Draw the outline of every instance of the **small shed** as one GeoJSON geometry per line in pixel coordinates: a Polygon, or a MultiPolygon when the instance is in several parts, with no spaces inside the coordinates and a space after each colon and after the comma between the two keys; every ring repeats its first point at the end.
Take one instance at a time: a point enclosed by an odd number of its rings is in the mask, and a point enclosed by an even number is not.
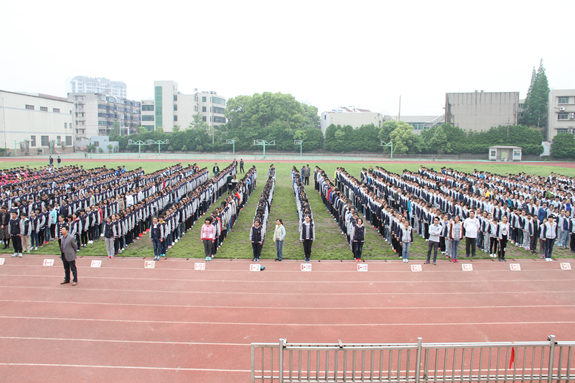
{"type": "Polygon", "coordinates": [[[492,161],[504,161],[502,162],[521,161],[522,159],[522,148],[515,146],[490,146],[489,149],[489,160],[492,161]]]}

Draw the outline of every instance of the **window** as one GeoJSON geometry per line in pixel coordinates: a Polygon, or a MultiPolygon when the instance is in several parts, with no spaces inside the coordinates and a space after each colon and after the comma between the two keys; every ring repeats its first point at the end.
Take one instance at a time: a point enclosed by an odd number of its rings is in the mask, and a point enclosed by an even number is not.
{"type": "Polygon", "coordinates": [[[27,105],[29,104],[25,105],[25,108],[28,110],[34,110],[34,105],[27,105]]]}
{"type": "Polygon", "coordinates": [[[226,121],[225,117],[215,116],[213,118],[213,122],[218,123],[225,123],[226,121]]]}
{"type": "Polygon", "coordinates": [[[56,113],[60,113],[60,109],[58,108],[53,108],[53,112],[56,113]]]}
{"type": "Polygon", "coordinates": [[[65,121],[64,125],[64,129],[67,129],[67,124],[65,121]]]}
{"type": "Polygon", "coordinates": [[[176,102],[177,100],[177,95],[174,95],[173,97],[173,101],[176,102]]]}
{"type": "Polygon", "coordinates": [[[563,133],[567,133],[567,129],[557,129],[557,134],[563,133]]]}
{"type": "Polygon", "coordinates": [[[422,130],[424,127],[424,123],[413,123],[410,125],[412,125],[414,129],[418,130],[422,130]]]}
{"type": "Polygon", "coordinates": [[[49,136],[41,136],[41,146],[43,146],[48,147],[49,145],[49,136]]]}
{"type": "Polygon", "coordinates": [[[35,147],[36,145],[36,137],[35,135],[31,135],[30,144],[31,147],[35,147]]]}
{"type": "Polygon", "coordinates": [[[207,110],[206,106],[202,106],[202,112],[206,112],[207,110]]]}
{"type": "Polygon", "coordinates": [[[561,104],[568,104],[569,102],[569,97],[558,97],[558,103],[561,104]]]}
{"type": "Polygon", "coordinates": [[[178,119],[177,115],[174,115],[173,118],[174,122],[177,122],[178,120],[178,119]]]}
{"type": "Polygon", "coordinates": [[[214,114],[215,113],[219,114],[223,114],[225,113],[225,109],[221,107],[213,107],[214,114]]]}
{"type": "Polygon", "coordinates": [[[152,115],[142,115],[142,121],[154,121],[154,116],[152,115]]]}
{"type": "Polygon", "coordinates": [[[558,120],[567,120],[568,118],[568,113],[559,113],[558,116],[558,120]]]}
{"type": "Polygon", "coordinates": [[[177,111],[178,109],[176,104],[174,104],[174,111],[177,111]]]}
{"type": "Polygon", "coordinates": [[[46,107],[40,106],[40,111],[43,111],[47,112],[48,110],[48,108],[46,107]]]}
{"type": "Polygon", "coordinates": [[[197,112],[198,110],[197,104],[195,107],[194,105],[194,111],[197,112]]]}
{"type": "Polygon", "coordinates": [[[99,147],[99,141],[95,141],[94,143],[95,147],[99,147]]]}
{"type": "Polygon", "coordinates": [[[206,98],[204,95],[202,98],[202,102],[206,102],[206,98]]]}
{"type": "Polygon", "coordinates": [[[206,121],[206,116],[202,116],[202,119],[205,123],[206,121]]]}
{"type": "Polygon", "coordinates": [[[324,116],[324,120],[328,119],[327,118],[327,114],[325,115],[324,116]]]}
{"type": "Polygon", "coordinates": [[[213,103],[218,104],[225,105],[225,99],[217,97],[211,97],[212,104],[213,103]]]}
{"type": "Polygon", "coordinates": [[[161,86],[157,86],[156,88],[155,86],[155,103],[156,107],[155,114],[155,124],[156,128],[160,127],[163,125],[162,112],[162,88],[161,86]]]}
{"type": "Polygon", "coordinates": [[[71,146],[72,144],[72,136],[66,136],[65,141],[66,139],[66,146],[71,146]]]}
{"type": "Polygon", "coordinates": [[[154,111],[154,105],[143,105],[142,107],[142,111],[154,111]]]}

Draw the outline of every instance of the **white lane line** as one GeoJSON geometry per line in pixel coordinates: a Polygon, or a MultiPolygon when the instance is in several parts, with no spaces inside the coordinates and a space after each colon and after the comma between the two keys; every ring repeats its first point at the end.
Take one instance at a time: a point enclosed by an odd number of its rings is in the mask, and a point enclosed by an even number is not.
{"type": "Polygon", "coordinates": [[[20,337],[0,336],[0,339],[17,340],[35,340],[58,341],[71,341],[92,342],[115,343],[125,343],[148,344],[160,344],[183,345],[223,346],[237,346],[250,347],[250,344],[226,343],[218,343],[198,342],[190,341],[186,342],[166,341],[144,341],[126,340],[104,339],[80,338],[58,338],[36,337],[20,337]]]}
{"type": "Polygon", "coordinates": [[[492,309],[533,308],[574,308],[575,305],[505,305],[497,306],[493,305],[479,306],[411,306],[407,307],[397,306],[378,306],[356,307],[347,306],[345,307],[322,307],[312,306],[308,307],[300,306],[296,307],[274,306],[236,306],[224,305],[220,306],[194,305],[180,305],[133,303],[95,302],[64,301],[14,300],[0,300],[0,302],[12,303],[55,304],[78,305],[126,306],[145,307],[159,307],[182,308],[207,309],[258,309],[273,310],[277,309],[286,310],[403,310],[419,310],[423,309],[427,310],[466,309],[492,309]]]}
{"type": "Polygon", "coordinates": [[[218,369],[201,368],[169,367],[138,366],[117,366],[95,365],[86,365],[64,364],[55,364],[33,363],[4,363],[0,362],[0,366],[17,366],[40,367],[57,367],[80,368],[91,368],[114,369],[124,369],[147,370],[181,371],[190,371],[213,372],[226,372],[249,373],[252,371],[250,370],[218,369]]]}
{"type": "Polygon", "coordinates": [[[13,316],[0,316],[0,319],[39,320],[44,321],[50,320],[55,321],[72,321],[85,322],[138,323],[167,324],[194,325],[205,325],[212,326],[216,325],[235,326],[278,326],[287,327],[291,326],[302,327],[355,327],[359,326],[380,327],[413,326],[450,326],[459,325],[463,326],[476,325],[514,325],[567,324],[575,324],[575,321],[556,321],[510,322],[435,322],[413,323],[353,323],[345,324],[335,323],[331,324],[327,323],[264,323],[240,322],[184,321],[147,320],[127,319],[129,320],[117,319],[79,318],[41,317],[13,316]]]}
{"type": "MultiPolygon", "coordinates": [[[[388,279],[384,280],[327,280],[323,281],[313,280],[253,280],[213,279],[195,279],[189,278],[185,279],[163,278],[135,277],[101,276],[81,276],[85,280],[125,280],[175,282],[191,282],[212,283],[216,282],[221,283],[243,283],[247,284],[262,283],[271,284],[269,283],[310,284],[364,284],[368,283],[372,284],[421,283],[457,283],[461,284],[466,283],[471,283],[475,284],[479,282],[499,283],[520,282],[575,282],[575,278],[569,278],[567,274],[572,273],[563,273],[567,278],[561,279],[557,278],[549,279],[504,279],[496,278],[491,280],[479,279],[470,279],[470,278],[459,280],[407,280],[403,279],[397,280],[392,280],[388,279]]],[[[32,277],[43,278],[63,278],[60,274],[33,275],[31,274],[0,274],[0,277],[17,277],[28,278],[32,277]]],[[[358,274],[356,270],[355,274],[358,274]]]]}
{"type": "MultiPolygon", "coordinates": [[[[572,290],[564,291],[510,291],[506,292],[500,291],[480,291],[458,292],[389,292],[365,293],[361,292],[355,293],[335,292],[327,293],[313,292],[313,296],[377,296],[384,295],[388,297],[399,295],[475,295],[520,294],[549,294],[566,293],[573,294],[572,290]]],[[[83,291],[111,292],[152,293],[156,295],[162,293],[195,294],[206,294],[207,292],[211,295],[217,294],[232,295],[254,295],[254,291],[239,292],[235,291],[203,291],[157,290],[123,289],[86,288],[80,285],[67,289],[70,291],[82,290],[83,291]]],[[[40,289],[57,290],[61,293],[63,289],[59,286],[17,286],[10,285],[6,286],[0,286],[0,288],[21,289],[40,289]]],[[[294,295],[301,296],[302,292],[264,292],[258,291],[257,296],[270,295],[277,296],[282,295],[287,296],[294,295]]]]}

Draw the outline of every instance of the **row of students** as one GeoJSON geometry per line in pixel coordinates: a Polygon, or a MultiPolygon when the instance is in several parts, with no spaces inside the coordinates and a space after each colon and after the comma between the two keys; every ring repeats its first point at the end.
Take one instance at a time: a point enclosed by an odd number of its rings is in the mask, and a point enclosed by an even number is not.
{"type": "MultiPolygon", "coordinates": [[[[250,232],[249,239],[252,246],[253,254],[253,262],[260,262],[261,253],[265,238],[267,224],[273,200],[273,195],[275,187],[275,169],[272,164],[268,172],[268,178],[262,192],[262,194],[258,203],[250,232]]],[[[280,250],[278,250],[279,255],[280,250]]]]}

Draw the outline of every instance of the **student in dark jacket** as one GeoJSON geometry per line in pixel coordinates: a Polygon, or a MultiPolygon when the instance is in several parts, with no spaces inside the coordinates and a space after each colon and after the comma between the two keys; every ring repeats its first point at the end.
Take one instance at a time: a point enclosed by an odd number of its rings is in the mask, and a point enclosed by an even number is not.
{"type": "Polygon", "coordinates": [[[253,261],[258,262],[260,261],[261,252],[263,243],[262,236],[262,226],[260,226],[260,220],[256,219],[251,229],[250,234],[250,241],[252,245],[253,251],[253,261]]]}
{"type": "Polygon", "coordinates": [[[12,212],[12,218],[9,222],[9,230],[14,249],[14,253],[11,257],[22,257],[22,234],[24,230],[22,221],[18,218],[18,214],[16,212],[12,212]]]}
{"type": "Polygon", "coordinates": [[[356,219],[352,218],[351,221],[353,234],[352,237],[352,248],[354,256],[356,262],[361,262],[362,250],[365,238],[365,227],[361,218],[356,219]]]}
{"type": "Polygon", "coordinates": [[[115,252],[114,243],[115,239],[118,235],[116,231],[116,225],[112,224],[111,216],[107,216],[104,228],[104,237],[106,248],[107,254],[109,259],[113,259],[115,252]]]}
{"type": "Polygon", "coordinates": [[[303,244],[305,257],[305,262],[310,262],[312,245],[315,240],[315,228],[310,216],[306,216],[304,221],[301,226],[300,236],[300,240],[303,244]]]}

